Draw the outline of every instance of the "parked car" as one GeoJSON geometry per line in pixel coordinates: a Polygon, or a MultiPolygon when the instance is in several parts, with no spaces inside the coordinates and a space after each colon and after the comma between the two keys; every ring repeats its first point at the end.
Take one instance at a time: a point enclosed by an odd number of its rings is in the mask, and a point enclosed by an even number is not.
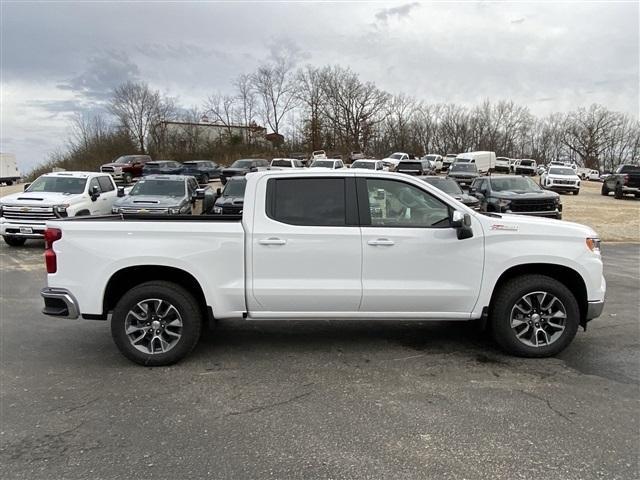
{"type": "Polygon", "coordinates": [[[310,160],[312,161],[316,159],[326,159],[327,157],[327,155],[325,151],[323,150],[317,150],[312,152],[310,160]]]}
{"type": "Polygon", "coordinates": [[[535,160],[529,159],[519,159],[515,165],[515,174],[520,175],[518,174],[534,176],[537,172],[537,168],[535,160]]]}
{"type": "Polygon", "coordinates": [[[418,178],[394,173],[347,169],[339,171],[266,171],[248,175],[242,216],[210,216],[198,219],[167,217],[143,221],[128,217],[48,222],[46,237],[47,286],[41,291],[45,314],[59,317],[110,320],[110,333],[122,355],[146,367],[171,364],[187,356],[197,344],[206,319],[286,320],[311,319],[334,320],[366,319],[475,321],[487,318],[496,342],[510,354],[528,357],[546,357],[563,351],[572,341],[579,327],[602,313],[606,288],[597,234],[589,227],[567,222],[514,215],[486,216],[470,209],[418,178]],[[92,281],[85,281],[90,267],[92,281]]]}
{"type": "Polygon", "coordinates": [[[579,195],[580,185],[580,179],[572,168],[564,166],[563,167],[551,166],[547,172],[543,173],[540,177],[540,186],[546,189],[561,192],[571,192],[575,195],[579,195]]]}
{"type": "Polygon", "coordinates": [[[208,160],[193,160],[191,161],[186,161],[182,163],[182,169],[180,173],[183,175],[195,177],[200,184],[208,184],[210,180],[220,178],[222,168],[215,162],[208,160]]]}
{"type": "Polygon", "coordinates": [[[403,173],[411,175],[431,175],[436,173],[429,160],[403,160],[398,163],[395,169],[396,172],[403,173]]]}
{"type": "Polygon", "coordinates": [[[290,153],[288,157],[289,158],[295,159],[301,161],[303,164],[303,166],[307,166],[309,162],[308,156],[301,152],[297,152],[295,153],[290,153]]]}
{"type": "Polygon", "coordinates": [[[493,176],[477,178],[471,186],[470,193],[480,199],[480,211],[489,212],[538,216],[562,219],[562,206],[559,195],[554,192],[544,191],[529,177],[509,175],[507,176],[493,176]]]}
{"type": "Polygon", "coordinates": [[[0,153],[0,185],[4,183],[8,186],[12,186],[14,182],[18,182],[21,176],[16,163],[16,158],[14,154],[4,153],[0,153]]]}
{"type": "Polygon", "coordinates": [[[482,174],[494,171],[496,160],[495,152],[481,151],[469,152],[458,154],[453,163],[473,163],[476,165],[478,173],[482,174]]]}
{"type": "Polygon", "coordinates": [[[615,198],[620,199],[625,195],[629,194],[633,194],[636,198],[640,198],[640,166],[636,165],[625,164],[619,166],[614,173],[608,176],[604,179],[601,191],[602,195],[609,195],[613,190],[615,198]]]}
{"type": "Polygon", "coordinates": [[[31,184],[25,184],[24,192],[8,195],[0,199],[0,233],[7,244],[11,246],[21,246],[29,239],[43,239],[46,221],[52,219],[91,215],[108,215],[116,198],[116,186],[111,175],[94,172],[75,172],[67,171],[46,174],[39,177],[31,184]]]}
{"type": "Polygon", "coordinates": [[[246,177],[231,177],[222,190],[217,196],[212,212],[213,214],[236,215],[242,214],[243,210],[243,202],[246,185],[246,177]]]}
{"type": "Polygon", "coordinates": [[[422,160],[427,160],[431,162],[432,162],[432,166],[434,170],[438,173],[442,170],[443,166],[443,158],[441,155],[435,154],[428,154],[424,156],[423,155],[422,160]]]}
{"type": "Polygon", "coordinates": [[[295,159],[291,158],[273,158],[270,164],[270,167],[283,168],[304,168],[304,163],[300,160],[295,159]]]}
{"type": "Polygon", "coordinates": [[[452,164],[447,173],[447,177],[457,182],[462,187],[468,187],[472,184],[473,180],[479,176],[479,173],[475,163],[467,162],[461,162],[457,161],[452,164]]]}
{"type": "Polygon", "coordinates": [[[102,165],[99,171],[110,174],[117,182],[122,182],[125,184],[130,184],[134,178],[142,177],[144,165],[151,160],[151,157],[147,155],[126,155],[119,157],[113,162],[102,165]]]}
{"type": "Polygon", "coordinates": [[[169,160],[158,160],[154,161],[150,161],[145,164],[142,171],[142,175],[145,176],[158,174],[165,175],[176,175],[180,174],[183,170],[183,166],[180,162],[169,160]]]}
{"type": "Polygon", "coordinates": [[[220,179],[222,184],[224,185],[229,177],[238,176],[243,176],[250,172],[254,172],[268,169],[270,166],[270,161],[263,159],[241,159],[235,161],[230,167],[222,169],[220,179]]]}
{"type": "Polygon", "coordinates": [[[455,199],[461,202],[465,205],[474,210],[480,210],[480,200],[474,196],[464,193],[463,191],[456,181],[450,178],[433,175],[434,176],[420,176],[419,178],[424,181],[446,193],[455,199]]]}
{"type": "Polygon", "coordinates": [[[193,214],[193,206],[198,195],[203,199],[203,210],[211,209],[214,202],[214,195],[209,186],[200,190],[195,177],[180,175],[156,175],[148,175],[139,180],[126,195],[122,186],[118,192],[118,198],[112,206],[112,214],[150,214],[161,215],[166,214],[170,215],[193,214]]]}
{"type": "Polygon", "coordinates": [[[442,171],[448,171],[451,165],[455,160],[457,156],[457,154],[447,154],[443,159],[442,171]]]}
{"type": "Polygon", "coordinates": [[[396,170],[398,165],[401,161],[409,160],[411,157],[408,153],[400,152],[395,152],[384,158],[383,161],[393,165],[393,169],[396,170]]]}
{"type": "Polygon", "coordinates": [[[362,160],[367,158],[366,157],[364,153],[359,151],[354,151],[350,153],[349,158],[349,163],[352,163],[358,160],[362,160]]]}
{"type": "Polygon", "coordinates": [[[368,159],[363,159],[357,160],[351,165],[351,168],[360,168],[372,170],[389,171],[389,167],[385,166],[384,162],[382,160],[368,159]]]}
{"type": "Polygon", "coordinates": [[[495,171],[498,172],[509,173],[511,172],[510,165],[510,159],[507,157],[496,157],[495,167],[495,171]]]}
{"type": "Polygon", "coordinates": [[[510,164],[509,169],[509,173],[515,173],[515,167],[519,159],[516,159],[512,158],[510,159],[509,160],[510,164]]]}
{"type": "Polygon", "coordinates": [[[344,168],[344,164],[342,160],[338,159],[316,159],[311,163],[310,168],[322,168],[339,169],[344,168]]]}
{"type": "Polygon", "coordinates": [[[598,181],[596,182],[602,181],[601,178],[600,172],[597,170],[590,170],[587,176],[587,179],[590,181],[598,181]]]}

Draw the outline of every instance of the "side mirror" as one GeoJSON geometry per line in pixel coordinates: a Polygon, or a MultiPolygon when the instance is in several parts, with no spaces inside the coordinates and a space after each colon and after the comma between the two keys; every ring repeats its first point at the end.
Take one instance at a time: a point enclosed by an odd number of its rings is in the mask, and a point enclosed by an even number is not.
{"type": "Polygon", "coordinates": [[[195,202],[195,200],[203,200],[205,197],[205,189],[203,188],[197,188],[192,196],[192,198],[195,202]]]}
{"type": "Polygon", "coordinates": [[[125,191],[124,187],[118,187],[117,192],[117,196],[120,197],[124,197],[125,195],[125,191]]]}
{"type": "Polygon", "coordinates": [[[92,201],[95,201],[100,195],[99,187],[94,185],[91,189],[90,194],[92,201]]]}
{"type": "Polygon", "coordinates": [[[471,216],[467,213],[463,213],[459,211],[455,210],[452,215],[451,222],[450,220],[451,227],[457,229],[457,238],[461,240],[473,237],[473,232],[471,226],[471,216]]]}
{"type": "Polygon", "coordinates": [[[30,187],[31,183],[25,183],[24,186],[24,191],[25,191],[30,187]]]}

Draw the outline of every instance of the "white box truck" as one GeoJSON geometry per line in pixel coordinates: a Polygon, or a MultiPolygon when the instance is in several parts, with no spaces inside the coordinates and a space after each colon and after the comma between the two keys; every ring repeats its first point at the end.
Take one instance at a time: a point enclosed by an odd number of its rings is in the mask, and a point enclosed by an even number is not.
{"type": "Polygon", "coordinates": [[[483,151],[477,151],[475,152],[469,152],[458,154],[454,162],[455,163],[475,163],[478,172],[482,174],[494,170],[496,166],[496,156],[495,152],[483,151]]]}
{"type": "Polygon", "coordinates": [[[8,153],[0,153],[0,185],[2,184],[11,185],[19,180],[21,175],[17,167],[15,155],[8,153]]]}

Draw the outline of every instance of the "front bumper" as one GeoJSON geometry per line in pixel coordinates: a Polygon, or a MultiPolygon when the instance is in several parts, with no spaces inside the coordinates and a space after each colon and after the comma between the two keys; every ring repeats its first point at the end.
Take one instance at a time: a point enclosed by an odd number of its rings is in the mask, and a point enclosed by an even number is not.
{"type": "Polygon", "coordinates": [[[588,302],[587,310],[585,318],[588,321],[598,317],[601,315],[604,308],[605,301],[598,301],[588,302]]]}
{"type": "Polygon", "coordinates": [[[16,223],[2,219],[0,219],[0,235],[4,235],[29,239],[40,239],[44,238],[44,232],[46,225],[42,224],[16,223]]]}
{"type": "Polygon", "coordinates": [[[41,290],[41,295],[44,300],[45,306],[42,311],[43,314],[72,319],[77,319],[79,316],[79,308],[76,299],[68,290],[52,288],[47,287],[41,290]]]}
{"type": "Polygon", "coordinates": [[[551,184],[551,185],[544,187],[548,190],[559,192],[570,191],[579,191],[580,187],[581,186],[575,185],[567,185],[555,184],[551,184]]]}

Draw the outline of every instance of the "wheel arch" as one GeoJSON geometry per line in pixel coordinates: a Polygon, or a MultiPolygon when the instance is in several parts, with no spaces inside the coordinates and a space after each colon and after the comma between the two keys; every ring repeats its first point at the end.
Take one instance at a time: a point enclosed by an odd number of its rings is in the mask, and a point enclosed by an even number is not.
{"type": "Polygon", "coordinates": [[[489,303],[489,310],[491,309],[498,291],[505,283],[514,278],[526,275],[543,275],[554,279],[562,283],[572,292],[576,299],[580,312],[580,323],[584,328],[586,325],[586,317],[588,306],[587,288],[583,278],[580,273],[573,269],[564,265],[541,263],[530,263],[516,265],[509,268],[502,273],[494,286],[489,303]]]}
{"type": "Polygon", "coordinates": [[[197,302],[202,314],[202,319],[212,319],[213,315],[211,309],[207,304],[203,289],[197,279],[189,273],[179,268],[169,266],[155,265],[137,265],[123,268],[114,273],[109,280],[104,291],[103,302],[103,315],[105,316],[114,309],[118,301],[127,291],[136,286],[148,281],[166,281],[180,285],[193,295],[197,302]]]}

